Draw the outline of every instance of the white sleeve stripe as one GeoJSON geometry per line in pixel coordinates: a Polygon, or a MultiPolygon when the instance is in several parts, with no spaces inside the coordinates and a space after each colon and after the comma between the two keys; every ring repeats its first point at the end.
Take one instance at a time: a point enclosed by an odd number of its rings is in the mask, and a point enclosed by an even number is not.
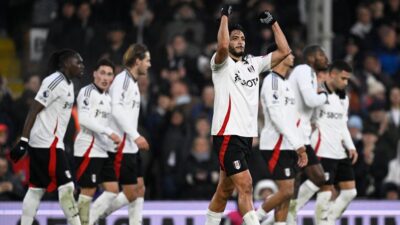
{"type": "Polygon", "coordinates": [[[86,97],[90,97],[90,95],[92,91],[93,89],[94,91],[94,87],[95,86],[91,85],[86,88],[84,96],[86,97]]]}
{"type": "Polygon", "coordinates": [[[272,90],[278,90],[278,79],[275,74],[272,73],[271,76],[272,74],[272,90]]]}
{"type": "Polygon", "coordinates": [[[64,79],[63,75],[60,74],[59,76],[50,83],[48,87],[50,90],[54,90],[55,87],[64,79]]]}
{"type": "Polygon", "coordinates": [[[126,74],[125,75],[125,79],[123,85],[123,89],[126,91],[128,89],[129,85],[129,79],[131,78],[127,77],[130,75],[126,74]]]}

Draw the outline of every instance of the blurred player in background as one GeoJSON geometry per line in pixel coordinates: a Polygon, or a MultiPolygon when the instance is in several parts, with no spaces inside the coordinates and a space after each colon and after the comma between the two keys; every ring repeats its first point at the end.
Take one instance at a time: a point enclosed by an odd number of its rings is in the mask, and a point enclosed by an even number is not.
{"type": "Polygon", "coordinates": [[[258,225],[259,221],[253,208],[252,191],[252,178],[247,166],[247,159],[252,149],[252,138],[258,136],[257,121],[259,94],[259,74],[280,63],[291,51],[284,35],[278,23],[269,12],[264,12],[260,17],[261,23],[271,26],[274,33],[278,49],[270,54],[259,57],[245,56],[245,37],[242,27],[238,25],[232,26],[228,30],[228,18],[231,13],[231,6],[222,7],[220,25],[218,33],[217,51],[213,56],[211,60],[212,78],[215,89],[214,110],[211,133],[213,140],[213,148],[219,154],[220,172],[220,179],[215,193],[209,205],[206,216],[206,225],[219,225],[228,200],[235,187],[238,192],[238,206],[245,223],[249,225],[258,225]]]}
{"type": "Polygon", "coordinates": [[[89,225],[89,216],[90,204],[95,193],[97,185],[101,182],[105,190],[93,205],[94,213],[98,213],[101,207],[104,214],[107,205],[109,205],[119,192],[112,159],[108,157],[108,151],[115,148],[121,141],[120,137],[109,127],[111,119],[111,98],[107,91],[114,78],[114,64],[110,61],[106,59],[99,60],[93,73],[94,81],[81,89],[78,95],[77,102],[80,130],[74,144],[74,152],[76,171],[76,177],[77,183],[80,188],[80,193],[78,201],[78,209],[82,225],[89,225]],[[116,143],[113,146],[112,142],[116,143]]]}
{"type": "MultiPolygon", "coordinates": [[[[296,109],[296,105],[294,93],[291,89],[290,84],[287,78],[290,69],[294,64],[294,56],[290,53],[284,60],[274,67],[272,72],[264,79],[260,95],[262,107],[264,115],[264,126],[261,132],[260,139],[260,149],[272,179],[278,184],[278,191],[269,198],[265,200],[262,205],[257,211],[258,218],[261,222],[270,210],[275,209],[275,225],[285,225],[290,201],[293,196],[295,187],[294,187],[297,170],[296,169],[297,165],[303,168],[307,163],[307,155],[303,140],[301,137],[301,131],[296,125],[299,118],[299,114],[296,109]]],[[[273,45],[269,47],[269,51],[275,51],[277,47],[273,45]]]]}
{"type": "MultiPolygon", "coordinates": [[[[128,48],[123,58],[126,69],[116,76],[110,88],[112,116],[111,128],[116,131],[118,135],[123,138],[116,152],[110,153],[114,159],[114,169],[120,185],[122,186],[122,190],[108,208],[102,217],[106,216],[128,204],[129,225],[140,225],[142,220],[142,212],[144,201],[145,188],[144,183],[139,150],[149,150],[149,145],[146,139],[137,132],[138,124],[140,104],[140,94],[137,80],[139,76],[146,76],[151,65],[150,60],[150,54],[146,46],[139,44],[133,44],[128,48]]],[[[90,218],[90,222],[95,222],[99,218],[90,218]]]]}
{"type": "Polygon", "coordinates": [[[40,88],[31,107],[25,122],[21,139],[10,155],[14,161],[19,160],[28,150],[30,157],[30,186],[24,198],[21,220],[21,225],[30,225],[32,224],[42,198],[46,191],[52,192],[58,189],[59,203],[70,225],[79,225],[81,224],[78,214],[78,209],[73,195],[74,189],[69,165],[65,154],[63,141],[66,129],[71,115],[71,111],[74,101],[74,89],[71,79],[82,76],[84,72],[84,65],[81,57],[76,51],[65,49],[52,54],[49,61],[50,75],[44,79],[40,88]]]}
{"type": "Polygon", "coordinates": [[[357,193],[355,186],[355,175],[352,166],[357,160],[358,156],[355,146],[347,126],[349,101],[345,91],[352,69],[345,61],[335,61],[329,68],[329,75],[324,85],[328,93],[328,101],[323,105],[315,109],[314,116],[316,129],[313,133],[312,143],[323,167],[325,171],[326,182],[321,188],[317,195],[315,219],[317,225],[334,225],[336,220],[340,217],[350,202],[356,197],[357,193]],[[335,184],[338,184],[340,191],[336,199],[331,203],[331,199],[335,184]]]}
{"type": "MultiPolygon", "coordinates": [[[[287,219],[288,225],[296,224],[295,222],[297,211],[301,209],[305,204],[319,189],[324,183],[324,176],[323,169],[310,143],[311,130],[312,130],[310,122],[314,108],[323,105],[327,100],[327,91],[318,86],[317,75],[318,72],[327,70],[328,66],[328,59],[325,53],[321,47],[317,45],[309,45],[303,51],[303,56],[305,63],[300,65],[296,66],[289,76],[292,90],[294,91],[297,110],[300,114],[300,118],[298,121],[298,125],[301,129],[302,141],[306,146],[306,151],[308,158],[308,165],[303,169],[308,179],[300,187],[296,196],[296,189],[295,192],[296,199],[292,199],[290,204],[288,217],[287,219]]],[[[298,177],[298,182],[300,182],[300,177],[298,177]]]]}

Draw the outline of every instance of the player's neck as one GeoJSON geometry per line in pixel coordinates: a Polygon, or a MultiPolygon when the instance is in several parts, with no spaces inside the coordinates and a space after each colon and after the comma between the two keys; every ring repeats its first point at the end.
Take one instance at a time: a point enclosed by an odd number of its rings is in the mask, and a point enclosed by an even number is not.
{"type": "Polygon", "coordinates": [[[275,72],[286,78],[287,75],[289,70],[289,67],[282,65],[278,65],[272,70],[275,72]]]}
{"type": "Polygon", "coordinates": [[[135,81],[138,80],[138,72],[137,68],[133,67],[129,67],[125,68],[128,70],[130,76],[132,76],[132,77],[135,81]]]}
{"type": "Polygon", "coordinates": [[[72,76],[67,73],[68,72],[63,69],[60,69],[59,72],[61,72],[65,77],[66,79],[67,77],[67,82],[70,83],[72,78],[72,76]]]}
{"type": "Polygon", "coordinates": [[[233,54],[229,53],[229,56],[236,62],[241,61],[243,57],[241,56],[234,56],[233,54]]]}
{"type": "Polygon", "coordinates": [[[336,93],[336,90],[333,85],[330,81],[326,81],[325,83],[327,87],[329,90],[330,91],[334,93],[335,91],[336,93]]]}

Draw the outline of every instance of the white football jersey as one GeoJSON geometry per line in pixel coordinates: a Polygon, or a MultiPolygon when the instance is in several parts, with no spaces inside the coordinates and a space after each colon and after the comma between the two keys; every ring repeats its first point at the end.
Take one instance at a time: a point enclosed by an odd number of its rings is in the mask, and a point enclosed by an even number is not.
{"type": "Polygon", "coordinates": [[[214,109],[211,132],[212,135],[236,135],[244,137],[254,137],[258,136],[257,122],[258,110],[260,73],[270,69],[271,65],[271,53],[265,56],[253,57],[250,56],[241,61],[235,62],[229,55],[224,62],[218,65],[214,62],[216,54],[215,53],[211,60],[212,78],[215,90],[214,109]]]}
{"type": "Polygon", "coordinates": [[[122,139],[123,140],[120,146],[123,146],[122,153],[138,153],[138,147],[134,141],[136,139],[141,135],[137,131],[140,106],[140,94],[137,81],[133,77],[128,70],[124,70],[116,76],[110,88],[112,111],[111,129],[115,130],[122,139]]]}
{"type": "Polygon", "coordinates": [[[297,123],[300,117],[297,111],[295,101],[297,101],[288,81],[282,76],[274,72],[273,72],[264,79],[261,91],[261,103],[264,115],[264,126],[261,132],[260,139],[260,150],[272,150],[276,149],[281,150],[296,150],[304,145],[302,139],[300,130],[297,126],[297,123]]]}
{"type": "Polygon", "coordinates": [[[299,126],[302,131],[303,137],[303,141],[306,145],[310,145],[310,138],[312,129],[310,122],[314,108],[323,104],[326,102],[327,98],[326,94],[320,93],[322,94],[317,93],[318,86],[316,74],[314,70],[308,65],[303,64],[295,67],[289,76],[289,80],[295,95],[296,99],[297,110],[300,114],[300,121],[299,126]]]}
{"type": "Polygon", "coordinates": [[[38,92],[35,98],[35,100],[42,104],[45,108],[38,114],[30,133],[29,142],[29,146],[36,148],[50,148],[56,136],[58,139],[57,148],[64,149],[64,144],[63,140],[69,121],[74,101],[74,92],[73,83],[64,75],[60,72],[57,71],[44,79],[38,92]]]}
{"type": "Polygon", "coordinates": [[[335,159],[340,159],[347,158],[345,147],[349,150],[356,149],[347,126],[349,100],[347,96],[341,99],[336,93],[329,93],[327,103],[317,108],[316,109],[313,118],[317,128],[312,135],[311,142],[318,157],[321,157],[335,159]]]}
{"type": "Polygon", "coordinates": [[[74,147],[74,156],[82,157],[87,153],[89,157],[97,157],[101,158],[108,157],[107,152],[116,147],[108,137],[110,135],[114,132],[110,127],[111,115],[111,98],[108,93],[102,91],[92,83],[82,88],[78,95],[77,102],[79,123],[81,129],[75,140],[74,147]]]}

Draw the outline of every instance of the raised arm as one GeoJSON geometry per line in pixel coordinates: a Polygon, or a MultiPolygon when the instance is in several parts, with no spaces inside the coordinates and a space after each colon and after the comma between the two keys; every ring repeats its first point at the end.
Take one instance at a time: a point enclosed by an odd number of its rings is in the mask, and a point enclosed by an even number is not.
{"type": "Polygon", "coordinates": [[[228,17],[231,13],[232,7],[230,6],[224,6],[221,10],[221,17],[220,24],[218,32],[217,41],[217,50],[215,58],[215,63],[216,65],[221,64],[225,61],[228,56],[229,52],[229,38],[228,21],[228,17]]]}
{"type": "Polygon", "coordinates": [[[291,50],[289,46],[285,36],[278,23],[271,13],[267,11],[264,11],[260,16],[260,22],[267,25],[271,26],[273,32],[275,37],[275,41],[277,46],[277,50],[273,52],[272,53],[271,64],[271,68],[272,68],[278,64],[284,59],[291,53],[291,50]]]}

